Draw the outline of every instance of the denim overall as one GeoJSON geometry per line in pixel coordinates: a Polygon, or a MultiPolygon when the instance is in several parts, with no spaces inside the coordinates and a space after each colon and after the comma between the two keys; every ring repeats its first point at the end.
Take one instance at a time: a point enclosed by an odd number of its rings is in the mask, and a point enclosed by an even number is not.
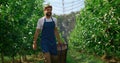
{"type": "Polygon", "coordinates": [[[41,46],[43,53],[49,52],[51,55],[57,55],[57,50],[56,39],[54,31],[55,27],[55,23],[51,17],[52,21],[50,22],[46,22],[46,18],[44,18],[44,22],[43,27],[41,34],[41,43],[40,41],[41,45],[41,46]]]}

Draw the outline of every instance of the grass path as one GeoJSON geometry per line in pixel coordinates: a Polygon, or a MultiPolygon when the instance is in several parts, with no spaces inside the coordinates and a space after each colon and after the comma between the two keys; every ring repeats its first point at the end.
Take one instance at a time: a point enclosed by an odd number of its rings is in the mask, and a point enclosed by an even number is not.
{"type": "MultiPolygon", "coordinates": [[[[106,63],[104,62],[99,58],[92,55],[84,54],[86,53],[80,53],[73,50],[69,50],[67,56],[67,63],[106,63]]],[[[42,57],[40,57],[42,55],[38,56],[39,58],[35,58],[33,54],[32,56],[27,56],[27,61],[23,62],[24,63],[43,63],[43,61],[42,57]]]]}
{"type": "Polygon", "coordinates": [[[80,53],[75,51],[68,51],[67,62],[68,63],[106,63],[104,62],[99,58],[92,55],[88,55],[84,53],[80,53]]]}

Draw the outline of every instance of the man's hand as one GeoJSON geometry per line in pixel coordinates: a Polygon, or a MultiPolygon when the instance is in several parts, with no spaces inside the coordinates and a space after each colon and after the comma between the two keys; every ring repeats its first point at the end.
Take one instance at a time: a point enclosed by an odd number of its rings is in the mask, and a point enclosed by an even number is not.
{"type": "Polygon", "coordinates": [[[40,30],[41,29],[36,29],[34,36],[33,45],[32,44],[33,50],[36,50],[37,48],[37,43],[36,43],[40,30]]]}
{"type": "Polygon", "coordinates": [[[57,27],[55,27],[55,31],[54,29],[55,33],[58,43],[59,46],[60,44],[61,46],[62,42],[60,39],[60,35],[59,35],[57,27]]]}
{"type": "Polygon", "coordinates": [[[33,41],[33,46],[32,44],[33,50],[35,50],[37,49],[37,46],[36,41],[33,41]]]}

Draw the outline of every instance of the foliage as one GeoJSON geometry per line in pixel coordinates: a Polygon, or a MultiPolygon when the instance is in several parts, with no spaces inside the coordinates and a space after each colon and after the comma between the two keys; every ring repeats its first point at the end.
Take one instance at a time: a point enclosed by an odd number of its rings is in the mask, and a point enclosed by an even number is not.
{"type": "Polygon", "coordinates": [[[120,23],[120,1],[118,0],[86,0],[85,3],[86,4],[85,8],[80,11],[79,15],[77,15],[76,20],[76,25],[72,32],[71,33],[70,37],[69,38],[70,46],[80,51],[84,51],[90,53],[100,55],[107,54],[111,56],[120,57],[119,53],[120,53],[120,23]]]}
{"type": "Polygon", "coordinates": [[[69,37],[71,31],[74,27],[75,23],[75,14],[79,13],[77,12],[71,12],[70,14],[66,14],[57,16],[58,15],[52,15],[56,17],[57,17],[57,25],[60,30],[59,30],[61,34],[61,36],[64,42],[65,40],[67,42],[68,41],[67,37],[69,37]],[[71,27],[71,25],[72,25],[72,26],[71,27]]]}
{"type": "Polygon", "coordinates": [[[33,51],[31,47],[32,46],[33,36],[38,18],[42,17],[43,16],[43,12],[41,11],[43,11],[42,6],[43,0],[1,0],[0,3],[0,51],[2,54],[3,52],[5,56],[14,56],[18,53],[24,55],[24,54],[28,54],[29,52],[29,54],[33,53],[33,51]]]}

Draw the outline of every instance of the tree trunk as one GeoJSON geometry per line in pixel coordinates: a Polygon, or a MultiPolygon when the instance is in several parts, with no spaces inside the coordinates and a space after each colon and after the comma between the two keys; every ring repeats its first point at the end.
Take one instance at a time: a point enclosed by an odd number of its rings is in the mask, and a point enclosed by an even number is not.
{"type": "Polygon", "coordinates": [[[25,54],[24,56],[24,60],[27,61],[27,58],[25,54]]]}
{"type": "Polygon", "coordinates": [[[21,62],[27,61],[26,55],[22,55],[24,56],[21,56],[21,62]]]}
{"type": "Polygon", "coordinates": [[[1,52],[1,62],[4,63],[4,54],[5,53],[1,52]]]}
{"type": "Polygon", "coordinates": [[[15,63],[15,60],[13,55],[12,58],[12,63],[15,63]]]}
{"type": "Polygon", "coordinates": [[[21,56],[20,54],[19,61],[21,63],[22,63],[21,56]]]}

